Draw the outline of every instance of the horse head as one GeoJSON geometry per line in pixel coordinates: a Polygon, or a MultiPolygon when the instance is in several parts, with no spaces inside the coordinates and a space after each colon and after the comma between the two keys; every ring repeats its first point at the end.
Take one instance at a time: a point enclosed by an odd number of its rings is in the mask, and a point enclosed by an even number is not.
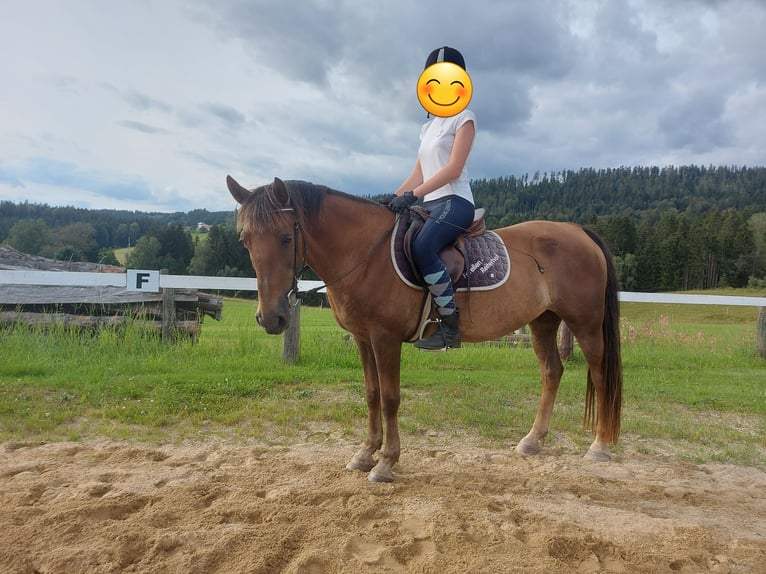
{"type": "Polygon", "coordinates": [[[237,224],[241,240],[247,249],[257,277],[258,287],[258,307],[255,320],[268,334],[280,334],[289,326],[291,300],[297,288],[297,275],[299,271],[298,222],[289,192],[284,182],[276,177],[272,184],[249,190],[240,185],[231,176],[227,176],[227,186],[231,194],[241,207],[237,216],[237,224]]]}

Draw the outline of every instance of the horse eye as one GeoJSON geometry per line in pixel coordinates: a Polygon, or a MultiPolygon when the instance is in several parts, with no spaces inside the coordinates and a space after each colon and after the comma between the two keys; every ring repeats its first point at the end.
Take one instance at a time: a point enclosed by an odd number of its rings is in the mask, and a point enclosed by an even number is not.
{"type": "Polygon", "coordinates": [[[292,236],[290,235],[286,234],[281,236],[280,237],[280,243],[284,246],[285,246],[289,245],[292,241],[292,236]]]}

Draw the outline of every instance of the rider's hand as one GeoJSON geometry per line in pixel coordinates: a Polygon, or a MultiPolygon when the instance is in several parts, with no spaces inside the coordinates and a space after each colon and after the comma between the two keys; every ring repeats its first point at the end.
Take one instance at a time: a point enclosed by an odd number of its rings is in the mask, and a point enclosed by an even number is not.
{"type": "Polygon", "coordinates": [[[400,213],[406,209],[411,205],[417,201],[417,199],[412,191],[408,191],[401,195],[397,196],[388,203],[387,207],[392,211],[396,213],[400,213]]]}
{"type": "Polygon", "coordinates": [[[396,194],[392,193],[384,196],[377,201],[382,205],[387,206],[397,197],[396,194]]]}

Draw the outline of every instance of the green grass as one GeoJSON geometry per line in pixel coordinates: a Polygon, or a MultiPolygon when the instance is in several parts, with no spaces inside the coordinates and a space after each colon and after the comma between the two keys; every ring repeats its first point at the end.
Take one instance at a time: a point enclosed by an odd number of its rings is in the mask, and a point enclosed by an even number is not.
{"type": "MultiPolygon", "coordinates": [[[[328,309],[303,308],[301,320],[301,359],[296,365],[281,364],[281,337],[267,336],[254,322],[255,303],[227,299],[222,322],[205,321],[198,341],[166,344],[136,326],[84,335],[57,329],[49,334],[23,328],[0,328],[0,440],[79,440],[95,436],[153,441],[187,440],[211,435],[281,442],[296,441],[319,429],[362,439],[366,423],[363,377],[355,346],[335,324],[328,309]]],[[[700,462],[719,461],[753,465],[766,465],[766,361],[754,355],[757,308],[623,304],[623,359],[625,374],[622,441],[613,450],[626,456],[633,452],[700,462]]],[[[540,393],[537,361],[531,349],[479,344],[445,354],[420,353],[408,344],[403,350],[400,422],[405,448],[408,441],[470,440],[484,446],[507,448],[530,430],[540,393]]],[[[566,368],[554,414],[548,448],[583,453],[592,438],[582,427],[586,366],[578,350],[566,368]]]]}
{"type": "Polygon", "coordinates": [[[128,255],[133,251],[134,247],[129,247],[125,248],[119,248],[114,250],[115,256],[121,265],[125,266],[127,259],[128,255]]]}

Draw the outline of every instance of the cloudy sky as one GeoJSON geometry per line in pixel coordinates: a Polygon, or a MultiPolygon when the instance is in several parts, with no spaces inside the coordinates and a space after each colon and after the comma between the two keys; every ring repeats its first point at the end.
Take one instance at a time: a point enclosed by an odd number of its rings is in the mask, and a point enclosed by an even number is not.
{"type": "Polygon", "coordinates": [[[477,114],[478,132],[468,166],[471,178],[531,175],[538,172],[643,165],[766,165],[766,3],[761,0],[441,0],[135,0],[119,2],[96,0],[0,0],[0,200],[148,211],[228,210],[235,206],[224,185],[228,173],[250,188],[274,179],[304,179],[360,195],[391,192],[411,171],[425,114],[417,100],[415,85],[429,51],[445,44],[462,50],[475,89],[470,107],[477,114]]]}

